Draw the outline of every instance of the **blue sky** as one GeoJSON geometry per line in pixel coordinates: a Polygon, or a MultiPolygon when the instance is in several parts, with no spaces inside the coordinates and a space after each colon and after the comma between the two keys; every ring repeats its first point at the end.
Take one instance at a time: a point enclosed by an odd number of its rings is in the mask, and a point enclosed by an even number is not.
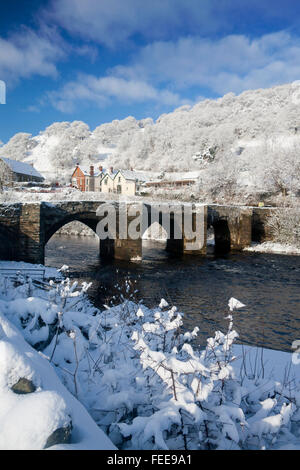
{"type": "Polygon", "coordinates": [[[146,2],[139,0],[26,0],[12,0],[1,3],[0,26],[0,79],[5,81],[7,88],[6,104],[0,104],[0,140],[5,142],[17,132],[37,133],[55,121],[83,120],[93,129],[99,124],[131,115],[139,119],[150,116],[155,119],[161,114],[186,104],[192,104],[204,98],[213,98],[232,92],[238,94],[247,89],[263,88],[300,79],[300,2],[294,0],[153,0],[146,2]]]}

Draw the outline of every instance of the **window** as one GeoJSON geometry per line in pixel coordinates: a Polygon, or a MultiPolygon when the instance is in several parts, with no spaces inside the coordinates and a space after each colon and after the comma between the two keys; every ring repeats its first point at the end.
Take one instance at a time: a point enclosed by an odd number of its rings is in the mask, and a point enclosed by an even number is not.
{"type": "Polygon", "coordinates": [[[120,184],[121,180],[121,177],[118,177],[118,181],[120,184]]]}
{"type": "Polygon", "coordinates": [[[105,179],[104,182],[105,185],[109,184],[108,183],[108,179],[105,179]]]}

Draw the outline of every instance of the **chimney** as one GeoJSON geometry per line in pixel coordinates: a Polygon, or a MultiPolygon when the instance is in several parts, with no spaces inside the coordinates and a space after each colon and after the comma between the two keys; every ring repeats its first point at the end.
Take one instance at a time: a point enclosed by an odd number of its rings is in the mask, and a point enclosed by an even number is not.
{"type": "Polygon", "coordinates": [[[111,165],[110,170],[111,175],[113,172],[113,167],[111,165]]]}
{"type": "Polygon", "coordinates": [[[99,171],[102,172],[103,170],[103,168],[101,164],[99,167],[99,171]]]}
{"type": "Polygon", "coordinates": [[[94,176],[94,166],[90,166],[90,176],[94,176]]]}

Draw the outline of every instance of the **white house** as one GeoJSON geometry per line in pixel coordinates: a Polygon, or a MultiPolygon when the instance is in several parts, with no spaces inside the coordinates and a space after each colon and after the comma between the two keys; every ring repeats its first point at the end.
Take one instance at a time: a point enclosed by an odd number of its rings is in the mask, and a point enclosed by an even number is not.
{"type": "Polygon", "coordinates": [[[114,182],[115,177],[118,172],[111,167],[110,168],[107,172],[107,170],[103,173],[100,185],[100,191],[104,193],[113,193],[117,192],[115,186],[115,180],[114,182]]]}

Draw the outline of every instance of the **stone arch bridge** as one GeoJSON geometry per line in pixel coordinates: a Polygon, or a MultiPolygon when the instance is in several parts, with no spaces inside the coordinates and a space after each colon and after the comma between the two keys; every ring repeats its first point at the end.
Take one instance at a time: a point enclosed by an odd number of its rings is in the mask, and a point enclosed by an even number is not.
{"type": "MultiPolygon", "coordinates": [[[[66,224],[73,221],[80,221],[96,232],[97,223],[104,218],[97,215],[97,208],[108,201],[65,201],[67,202],[12,203],[0,204],[0,258],[35,263],[44,263],[44,256],[45,246],[54,233],[66,224]]],[[[168,231],[167,250],[178,254],[195,255],[206,255],[206,236],[208,227],[214,227],[216,248],[220,251],[241,250],[246,246],[250,245],[251,240],[261,240],[267,238],[265,221],[268,214],[266,209],[240,207],[211,205],[205,206],[190,204],[176,205],[177,216],[170,212],[170,225],[168,231]],[[187,209],[191,212],[194,230],[202,231],[201,239],[193,250],[187,249],[189,240],[185,236],[183,212],[187,209]],[[181,225],[183,235],[179,239],[174,236],[177,224],[181,225]],[[196,216],[201,210],[201,227],[196,226],[196,216]]],[[[120,238],[120,227],[117,221],[115,239],[100,240],[100,256],[127,260],[142,259],[142,239],[120,238]]],[[[128,214],[133,206],[143,206],[144,216],[143,230],[147,229],[153,221],[153,213],[158,222],[162,223],[164,211],[170,211],[170,206],[166,204],[144,203],[126,203],[126,210],[128,214]]],[[[120,213],[120,202],[113,202],[116,214],[120,213]]],[[[127,226],[133,220],[134,216],[127,216],[127,226]]]]}

